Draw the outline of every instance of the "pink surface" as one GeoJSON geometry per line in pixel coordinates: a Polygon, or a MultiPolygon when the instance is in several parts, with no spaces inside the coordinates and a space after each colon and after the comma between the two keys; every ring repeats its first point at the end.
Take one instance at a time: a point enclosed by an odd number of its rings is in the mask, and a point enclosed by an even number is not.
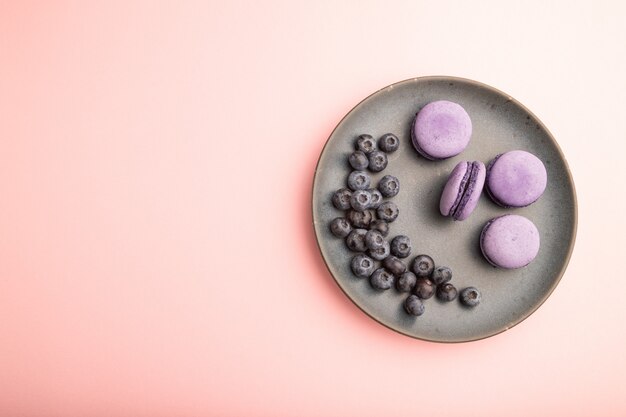
{"type": "Polygon", "coordinates": [[[625,196],[614,184],[625,180],[622,157],[626,152],[624,123],[626,10],[619,2],[484,2],[375,2],[190,2],[31,2],[0,2],[0,416],[334,416],[427,415],[431,416],[626,415],[626,325],[625,282],[622,270],[625,196]],[[578,240],[568,271],[552,297],[528,320],[499,336],[470,344],[444,345],[413,340],[380,326],[354,307],[333,282],[318,253],[310,222],[310,191],[316,159],[333,127],[354,104],[375,90],[403,78],[444,73],[476,79],[506,91],[533,110],[553,132],[567,156],[576,181],[580,210],[578,240]]]}

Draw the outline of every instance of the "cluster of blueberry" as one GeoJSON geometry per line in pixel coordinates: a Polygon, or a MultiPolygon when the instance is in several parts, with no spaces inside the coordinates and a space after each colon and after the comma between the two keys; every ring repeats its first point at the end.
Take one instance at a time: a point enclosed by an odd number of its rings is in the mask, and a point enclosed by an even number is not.
{"type": "MultiPolygon", "coordinates": [[[[395,286],[398,291],[412,293],[405,301],[404,306],[407,313],[417,316],[424,314],[424,301],[435,295],[442,301],[451,301],[457,298],[457,289],[449,282],[453,275],[449,267],[441,266],[436,268],[433,259],[427,255],[420,255],[414,258],[409,271],[403,260],[411,254],[412,246],[409,237],[402,235],[395,236],[391,241],[387,240],[389,233],[389,224],[399,216],[399,210],[396,204],[383,198],[392,198],[400,192],[400,183],[396,177],[386,174],[378,183],[376,188],[371,188],[371,179],[366,169],[372,172],[379,172],[385,169],[388,163],[387,154],[396,151],[399,147],[399,139],[390,133],[384,135],[376,142],[371,135],[363,134],[357,138],[355,151],[349,156],[348,161],[354,170],[348,176],[348,187],[337,190],[332,197],[332,202],[335,208],[346,212],[345,217],[335,218],[330,225],[331,233],[340,238],[344,238],[347,246],[351,251],[359,253],[351,259],[351,270],[357,277],[368,278],[372,287],[379,290],[387,290],[395,286]],[[378,268],[376,261],[380,261],[382,266],[378,268]]],[[[480,303],[481,294],[475,287],[468,287],[461,291],[460,300],[465,306],[474,307],[480,303]]]]}
{"type": "MultiPolygon", "coordinates": [[[[411,265],[410,271],[402,273],[399,278],[396,284],[396,288],[402,292],[414,292],[405,301],[404,306],[406,311],[410,314],[418,316],[424,313],[424,307],[423,300],[430,299],[434,294],[441,302],[449,302],[455,300],[459,294],[456,288],[450,281],[453,278],[451,268],[444,266],[435,267],[435,263],[431,257],[427,255],[419,255],[413,261],[411,265]]],[[[476,287],[468,287],[461,290],[459,299],[464,306],[471,307],[475,307],[481,302],[481,293],[476,287]]]]}

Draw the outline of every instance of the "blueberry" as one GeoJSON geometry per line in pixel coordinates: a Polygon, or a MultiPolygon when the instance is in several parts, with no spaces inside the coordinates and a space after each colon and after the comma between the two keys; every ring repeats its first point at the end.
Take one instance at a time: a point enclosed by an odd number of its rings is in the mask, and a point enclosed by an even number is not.
{"type": "Polygon", "coordinates": [[[390,255],[390,246],[388,242],[384,240],[383,246],[380,247],[380,248],[369,250],[368,253],[371,257],[379,261],[383,260],[390,255]]]}
{"type": "Polygon", "coordinates": [[[375,230],[369,230],[365,237],[365,242],[368,249],[375,250],[380,248],[384,246],[385,240],[382,234],[375,230]]]}
{"type": "Polygon", "coordinates": [[[363,254],[358,254],[352,258],[351,264],[351,268],[354,274],[358,277],[369,277],[372,273],[374,271],[375,263],[371,258],[363,254]]]}
{"type": "Polygon", "coordinates": [[[433,282],[429,279],[425,277],[418,277],[414,289],[414,294],[418,296],[421,299],[428,299],[432,297],[435,293],[436,287],[433,282]]]}
{"type": "Polygon", "coordinates": [[[341,210],[345,210],[350,209],[351,205],[350,206],[350,202],[352,191],[346,188],[341,188],[343,189],[338,190],[333,194],[332,198],[332,202],[335,208],[341,210]]]}
{"type": "MultiPolygon", "coordinates": [[[[399,180],[395,177],[390,175],[386,175],[378,182],[378,188],[381,193],[385,197],[393,197],[398,194],[400,189],[400,185],[399,180]]],[[[353,190],[355,188],[349,187],[353,190]]]]}
{"type": "Polygon", "coordinates": [[[427,277],[431,275],[434,270],[435,265],[433,260],[430,256],[426,255],[418,255],[413,261],[411,266],[411,270],[419,277],[427,277]]]}
{"type": "Polygon", "coordinates": [[[452,276],[452,272],[450,268],[443,266],[434,269],[431,275],[431,280],[438,286],[442,284],[446,283],[451,280],[452,276]]]}
{"type": "Polygon", "coordinates": [[[369,188],[371,181],[369,175],[364,171],[355,170],[349,174],[347,183],[349,188],[354,191],[355,190],[365,190],[369,188]]]}
{"type": "Polygon", "coordinates": [[[450,283],[446,283],[437,286],[436,294],[438,299],[445,302],[453,301],[457,296],[457,289],[450,283]]]}
{"type": "Polygon", "coordinates": [[[365,244],[365,236],[367,232],[365,229],[353,229],[346,238],[346,244],[349,249],[355,252],[364,252],[368,249],[365,244]]]}
{"type": "Polygon", "coordinates": [[[392,240],[390,245],[392,254],[399,258],[405,258],[409,256],[411,252],[412,248],[411,241],[407,236],[403,235],[398,235],[392,240]]]}
{"type": "Polygon", "coordinates": [[[399,278],[396,283],[396,287],[398,291],[403,292],[408,292],[412,291],[416,284],[417,278],[414,273],[410,272],[404,272],[399,278]]]}
{"type": "Polygon", "coordinates": [[[347,217],[353,227],[360,228],[368,228],[375,217],[373,210],[369,210],[361,211],[351,210],[347,213],[347,217]]]}
{"type": "Polygon", "coordinates": [[[356,145],[356,149],[366,154],[368,154],[376,150],[376,143],[372,136],[367,134],[362,134],[357,138],[356,145]]]}
{"type": "Polygon", "coordinates": [[[370,171],[375,172],[379,172],[383,170],[387,167],[388,163],[387,155],[383,152],[377,150],[372,152],[368,156],[369,163],[368,167],[370,171]]]}
{"type": "Polygon", "coordinates": [[[473,287],[467,287],[460,292],[460,300],[463,305],[470,307],[474,307],[481,303],[481,293],[477,288],[473,287]]]}
{"type": "Polygon", "coordinates": [[[368,157],[364,152],[360,151],[354,151],[348,158],[350,165],[356,170],[364,170],[368,167],[369,163],[368,157]]]}
{"type": "Polygon", "coordinates": [[[388,224],[385,220],[377,219],[371,222],[369,226],[370,230],[375,230],[380,232],[384,237],[388,236],[389,232],[389,226],[388,224]]]}
{"type": "Polygon", "coordinates": [[[363,211],[367,209],[370,205],[371,201],[371,194],[366,190],[358,190],[353,192],[351,198],[350,203],[353,209],[359,211],[363,211]]]}
{"type": "Polygon", "coordinates": [[[384,259],[382,263],[385,268],[390,272],[396,276],[402,275],[407,269],[405,264],[401,260],[394,256],[389,256],[384,259]]]}
{"type": "Polygon", "coordinates": [[[407,313],[414,316],[420,316],[425,312],[425,307],[422,301],[418,297],[414,295],[410,295],[404,302],[404,307],[407,313]]]}
{"type": "Polygon", "coordinates": [[[389,153],[395,152],[399,147],[400,141],[395,135],[391,133],[387,133],[379,138],[378,143],[378,147],[383,151],[389,153]]]}
{"type": "Polygon", "coordinates": [[[377,209],[383,201],[383,197],[379,190],[374,188],[371,188],[367,190],[370,193],[371,197],[371,201],[369,207],[373,209],[377,209]]]}
{"type": "Polygon", "coordinates": [[[396,204],[390,201],[386,201],[380,205],[376,212],[379,219],[384,220],[387,222],[392,222],[398,217],[399,213],[398,208],[396,204]]]}
{"type": "Polygon", "coordinates": [[[335,218],[330,225],[330,229],[333,234],[337,237],[341,238],[345,238],[352,230],[350,223],[347,219],[343,218],[335,218]]]}
{"type": "Polygon", "coordinates": [[[370,283],[373,288],[381,290],[386,290],[390,289],[393,285],[395,280],[394,276],[388,271],[383,268],[378,268],[380,269],[375,270],[370,277],[370,283]]]}

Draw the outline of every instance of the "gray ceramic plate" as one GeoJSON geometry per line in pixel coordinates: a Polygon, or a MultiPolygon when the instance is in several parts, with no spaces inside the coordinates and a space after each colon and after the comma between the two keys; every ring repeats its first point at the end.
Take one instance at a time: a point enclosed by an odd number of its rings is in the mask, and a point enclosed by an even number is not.
{"type": "Polygon", "coordinates": [[[557,285],[567,266],[574,244],[577,220],[577,206],[573,181],[564,157],[555,140],[544,125],[525,107],[509,96],[489,86],[465,79],[449,77],[424,77],[398,82],[369,96],[348,113],[334,130],[321,153],[314,179],[312,203],[314,226],[320,251],[330,272],[343,292],[364,312],[382,324],[405,335],[425,340],[443,342],[464,342],[492,336],[508,329],[525,319],[545,301],[557,285]],[[347,160],[358,134],[367,133],[377,138],[388,132],[396,134],[401,140],[400,149],[389,157],[388,167],[381,173],[372,174],[373,185],[385,174],[397,175],[401,184],[400,194],[393,199],[400,209],[399,218],[391,225],[390,238],[399,234],[407,234],[413,242],[413,252],[408,261],[420,253],[432,255],[437,265],[449,266],[453,271],[452,283],[459,289],[472,285],[482,290],[482,303],[475,309],[464,308],[458,301],[444,304],[433,298],[425,302],[426,312],[420,317],[409,316],[403,310],[402,304],[407,295],[393,289],[382,292],[372,289],[367,279],[356,278],[351,272],[349,264],[353,255],[346,247],[343,240],[335,237],[329,231],[330,220],[343,214],[331,204],[331,193],[345,185],[350,169],[347,160]],[[440,193],[450,171],[460,160],[479,160],[487,164],[496,154],[515,149],[526,150],[538,156],[545,164],[548,174],[548,186],[542,197],[528,208],[506,209],[497,206],[483,193],[476,209],[470,218],[462,222],[455,222],[440,215],[438,209],[440,193]],[[417,155],[410,142],[410,126],[415,113],[427,102],[444,99],[459,103],[467,110],[473,122],[473,133],[469,146],[459,155],[444,161],[432,162],[417,155]],[[479,249],[479,234],[484,224],[491,218],[506,213],[520,214],[532,220],[541,232],[541,249],[536,259],[525,268],[514,270],[496,269],[485,261],[479,249]]]}

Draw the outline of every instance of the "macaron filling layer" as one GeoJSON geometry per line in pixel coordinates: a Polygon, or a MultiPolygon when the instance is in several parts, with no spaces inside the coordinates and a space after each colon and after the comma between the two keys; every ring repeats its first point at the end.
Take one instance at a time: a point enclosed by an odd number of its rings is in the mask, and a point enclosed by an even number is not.
{"type": "Polygon", "coordinates": [[[471,162],[460,162],[455,168],[452,172],[449,178],[443,193],[448,192],[447,187],[452,187],[456,188],[456,196],[454,201],[451,206],[441,210],[443,215],[448,216],[453,216],[462,200],[466,186],[466,185],[470,178],[471,172],[471,162]],[[458,181],[457,175],[458,177],[460,169],[464,169],[463,175],[458,185],[459,186],[455,186],[456,181],[458,181]]]}
{"type": "Polygon", "coordinates": [[[458,204],[456,201],[449,214],[456,220],[460,220],[463,214],[463,212],[473,194],[480,168],[479,162],[468,162],[468,168],[465,176],[462,182],[458,198],[458,204]],[[468,180],[465,180],[466,176],[468,180]]]}
{"type": "Polygon", "coordinates": [[[442,192],[439,205],[440,213],[444,216],[451,217],[455,220],[464,220],[469,217],[477,205],[485,182],[485,168],[483,163],[479,161],[470,162],[468,161],[460,161],[454,168],[450,174],[442,192]]]}

